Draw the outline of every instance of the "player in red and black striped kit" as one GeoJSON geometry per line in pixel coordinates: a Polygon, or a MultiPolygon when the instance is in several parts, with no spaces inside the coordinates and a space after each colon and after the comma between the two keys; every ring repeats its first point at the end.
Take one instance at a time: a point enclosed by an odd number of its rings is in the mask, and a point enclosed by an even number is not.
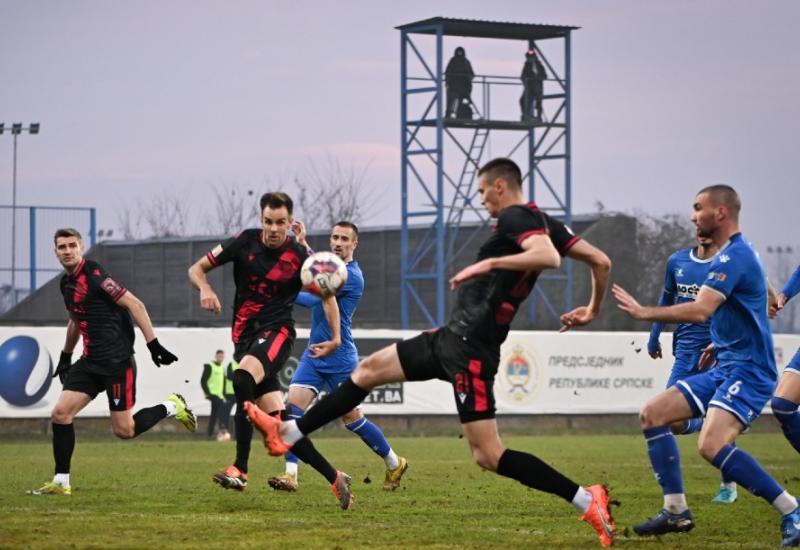
{"type": "MultiPolygon", "coordinates": [[[[208,281],[206,273],[223,264],[233,262],[236,291],[233,314],[232,337],[235,346],[234,357],[239,364],[233,375],[237,406],[235,421],[237,445],[235,462],[214,475],[212,479],[225,488],[244,490],[247,484],[248,463],[253,429],[247,415],[264,414],[280,416],[285,408],[277,375],[291,354],[295,333],[292,314],[294,302],[301,289],[300,270],[310,251],[288,233],[290,228],[302,235],[304,228],[302,223],[292,219],[293,201],[287,194],[280,192],[264,193],[260,201],[262,228],[245,230],[217,246],[189,269],[189,279],[200,292],[200,302],[204,309],[218,313],[221,309],[220,301],[208,281]]],[[[349,488],[350,479],[345,473],[339,472],[307,440],[295,454],[326,477],[342,508],[349,509],[353,501],[349,488]]],[[[338,307],[334,295],[323,299],[327,320],[334,329],[331,340],[313,345],[315,356],[320,357],[333,352],[340,344],[338,307]]]]}
{"type": "Polygon", "coordinates": [[[177,358],[158,342],[144,304],[129,291],[114,280],[98,263],[83,258],[83,245],[78,230],[66,228],[57,230],[54,237],[57,258],[66,271],[59,282],[69,317],[66,340],[54,377],[58,375],[64,387],[52,412],[53,443],[55,463],[55,478],[40,488],[29,492],[36,495],[51,494],[71,494],[69,475],[71,458],[75,443],[73,418],[103,390],[107,395],[113,432],[119,438],[130,439],[146,431],[165,417],[173,416],[192,432],[196,430],[196,419],[181,395],[172,394],[161,404],[132,413],[136,391],[136,365],[133,355],[134,334],[132,318],[142,331],[156,366],[172,364],[177,358]],[[83,340],[83,354],[75,364],[71,363],[72,354],[80,336],[83,340]]]}
{"type": "Polygon", "coordinates": [[[518,481],[527,486],[556,495],[573,504],[596,531],[603,546],[612,546],[616,527],[608,509],[608,491],[601,485],[581,487],[532,454],[506,448],[500,440],[496,422],[493,386],[499,364],[501,343],[506,339],[511,322],[521,303],[531,292],[541,271],[560,267],[560,257],[566,255],[588,264],[592,270],[592,296],[589,304],[562,315],[563,329],[588,324],[598,315],[612,263],[603,252],[573,234],[569,228],[524,199],[519,167],[510,159],[498,158],[484,165],[479,172],[478,187],[484,206],[497,223],[490,238],[480,247],[476,263],[466,267],[451,279],[451,286],[458,291],[456,304],[447,326],[384,348],[361,362],[349,379],[297,420],[280,423],[271,418],[260,419],[254,424],[265,434],[271,454],[283,454],[308,434],[356,407],[377,386],[391,382],[441,379],[451,383],[463,431],[477,463],[482,467],[518,481]]]}

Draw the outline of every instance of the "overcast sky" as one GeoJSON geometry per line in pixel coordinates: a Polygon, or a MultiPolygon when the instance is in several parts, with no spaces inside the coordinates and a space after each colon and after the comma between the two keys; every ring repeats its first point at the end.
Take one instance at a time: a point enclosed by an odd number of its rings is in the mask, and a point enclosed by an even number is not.
{"type": "MultiPolygon", "coordinates": [[[[575,213],[592,212],[598,200],[609,210],[689,213],[696,189],[711,183],[728,182],[743,194],[743,230],[758,246],[800,243],[796,213],[800,198],[797,164],[800,123],[800,52],[797,41],[800,1],[714,1],[706,2],[576,1],[338,2],[236,1],[52,2],[0,0],[0,123],[41,121],[41,135],[20,138],[18,204],[97,206],[100,229],[117,227],[117,210],[165,190],[187,197],[198,221],[207,215],[210,187],[235,183],[261,190],[267,180],[276,188],[303,170],[304,162],[329,155],[366,168],[369,183],[381,197],[366,225],[396,224],[400,221],[399,34],[395,26],[435,16],[580,26],[573,36],[573,192],[575,213]]],[[[0,203],[11,203],[12,142],[7,133],[0,138],[0,203]]],[[[477,73],[492,62],[472,57],[477,73]]],[[[521,62],[515,58],[508,76],[518,76],[521,62]]]]}

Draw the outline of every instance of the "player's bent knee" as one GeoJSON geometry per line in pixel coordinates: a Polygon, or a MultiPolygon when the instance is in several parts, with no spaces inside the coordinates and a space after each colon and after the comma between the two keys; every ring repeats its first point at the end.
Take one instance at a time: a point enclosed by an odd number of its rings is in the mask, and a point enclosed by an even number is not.
{"type": "Polygon", "coordinates": [[[72,423],[74,416],[67,410],[57,407],[52,410],[51,415],[51,422],[58,424],[68,424],[72,423]]]}
{"type": "Polygon", "coordinates": [[[342,421],[346,424],[350,424],[360,419],[364,416],[360,409],[356,408],[341,417],[342,421]]]}
{"type": "Polygon", "coordinates": [[[698,441],[698,451],[701,457],[702,457],[709,462],[712,462],[724,445],[723,441],[707,437],[703,437],[702,434],[698,441]]]}
{"type": "Polygon", "coordinates": [[[132,439],[135,435],[134,425],[130,426],[112,426],[112,429],[115,436],[120,439],[132,439]]]}

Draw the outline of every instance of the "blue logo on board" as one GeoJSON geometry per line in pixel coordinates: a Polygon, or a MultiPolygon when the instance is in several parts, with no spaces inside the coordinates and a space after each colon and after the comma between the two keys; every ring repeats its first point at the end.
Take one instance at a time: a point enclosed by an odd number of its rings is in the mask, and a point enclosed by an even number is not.
{"type": "Polygon", "coordinates": [[[19,335],[8,339],[0,345],[0,396],[10,404],[19,407],[31,406],[41,400],[50,388],[53,372],[53,365],[49,353],[41,347],[35,338],[29,336],[19,335]],[[32,393],[28,393],[27,389],[31,380],[34,385],[31,389],[32,393]]]}

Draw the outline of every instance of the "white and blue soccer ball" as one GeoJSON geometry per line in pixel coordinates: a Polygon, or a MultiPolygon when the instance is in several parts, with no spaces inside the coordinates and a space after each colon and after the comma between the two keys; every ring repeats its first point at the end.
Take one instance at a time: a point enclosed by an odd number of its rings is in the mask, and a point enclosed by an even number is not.
{"type": "Polygon", "coordinates": [[[325,297],[337,294],[346,283],[348,274],[346,265],[340,257],[330,252],[318,252],[309,256],[304,262],[301,269],[301,280],[304,288],[315,294],[325,297]]]}

